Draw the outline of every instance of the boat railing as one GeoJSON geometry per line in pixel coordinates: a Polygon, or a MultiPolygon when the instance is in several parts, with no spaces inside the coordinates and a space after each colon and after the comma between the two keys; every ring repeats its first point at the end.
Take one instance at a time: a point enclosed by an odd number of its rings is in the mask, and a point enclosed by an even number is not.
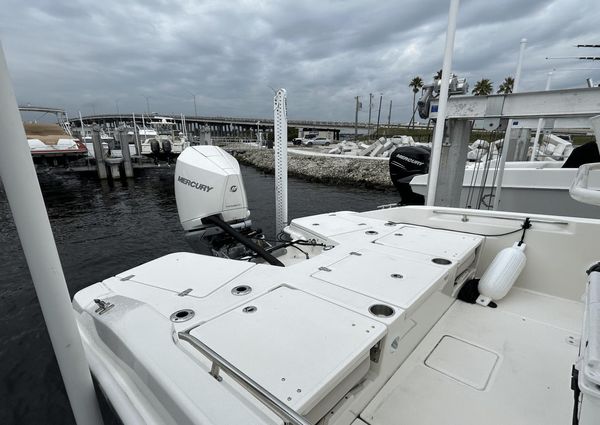
{"type": "Polygon", "coordinates": [[[230,377],[284,421],[284,425],[312,425],[307,420],[296,412],[259,384],[201,341],[193,336],[188,332],[179,332],[178,335],[180,339],[187,342],[212,362],[211,371],[208,373],[220,382],[222,378],[219,374],[221,369],[227,373],[230,377]]]}
{"type": "Polygon", "coordinates": [[[598,190],[590,189],[588,180],[590,171],[595,170],[600,170],[600,163],[589,163],[580,166],[574,179],[569,189],[570,196],[577,201],[588,204],[600,206],[600,191],[598,190]]]}

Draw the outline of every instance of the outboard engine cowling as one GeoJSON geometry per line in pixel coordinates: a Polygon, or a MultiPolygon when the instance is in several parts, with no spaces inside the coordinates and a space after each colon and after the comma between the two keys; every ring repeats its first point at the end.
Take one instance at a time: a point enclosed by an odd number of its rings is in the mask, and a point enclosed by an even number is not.
{"type": "Polygon", "coordinates": [[[160,152],[161,147],[159,141],[155,139],[153,139],[150,141],[150,145],[151,151],[154,155],[158,155],[160,152]]]}
{"type": "Polygon", "coordinates": [[[413,192],[410,186],[410,182],[414,176],[428,173],[428,169],[431,151],[428,147],[418,146],[402,146],[394,150],[390,157],[389,166],[391,179],[394,185],[400,194],[402,205],[423,205],[425,200],[423,196],[413,192]]]}
{"type": "Polygon", "coordinates": [[[162,148],[164,153],[167,154],[171,153],[172,149],[172,145],[170,140],[166,140],[166,139],[162,141],[162,148]]]}
{"type": "Polygon", "coordinates": [[[177,161],[175,173],[175,194],[179,217],[184,230],[189,231],[204,227],[203,219],[217,214],[224,222],[233,223],[246,220],[250,214],[247,207],[247,199],[239,165],[235,158],[217,146],[194,146],[186,149],[181,153],[177,161]]]}

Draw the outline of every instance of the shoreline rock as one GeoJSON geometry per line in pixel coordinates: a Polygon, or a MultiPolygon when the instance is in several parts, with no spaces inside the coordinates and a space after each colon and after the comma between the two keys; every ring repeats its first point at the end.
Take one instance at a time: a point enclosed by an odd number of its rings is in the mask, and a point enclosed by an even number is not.
{"type": "MultiPolygon", "coordinates": [[[[329,157],[302,155],[288,153],[288,175],[310,181],[332,185],[342,185],[387,191],[395,190],[390,178],[388,162],[383,161],[359,159],[348,157],[329,157]]],[[[233,151],[230,153],[242,164],[251,166],[270,174],[274,173],[274,151],[269,149],[259,149],[261,150],[233,151]]]]}

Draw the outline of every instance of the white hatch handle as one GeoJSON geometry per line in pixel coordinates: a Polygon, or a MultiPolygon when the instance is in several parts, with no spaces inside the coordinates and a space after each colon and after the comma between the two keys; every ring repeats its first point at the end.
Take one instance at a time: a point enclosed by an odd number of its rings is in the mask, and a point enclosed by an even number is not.
{"type": "Polygon", "coordinates": [[[600,191],[591,189],[588,188],[588,182],[589,172],[592,170],[600,170],[600,163],[588,163],[590,164],[585,164],[579,167],[576,176],[569,189],[570,197],[580,202],[600,206],[600,191]]]}
{"type": "Polygon", "coordinates": [[[212,363],[210,374],[218,381],[223,380],[219,375],[220,368],[224,371],[233,379],[257,399],[283,420],[285,425],[311,425],[307,420],[280,400],[275,396],[220,355],[198,339],[186,332],[179,332],[178,335],[180,339],[187,342],[209,359],[212,363]]]}

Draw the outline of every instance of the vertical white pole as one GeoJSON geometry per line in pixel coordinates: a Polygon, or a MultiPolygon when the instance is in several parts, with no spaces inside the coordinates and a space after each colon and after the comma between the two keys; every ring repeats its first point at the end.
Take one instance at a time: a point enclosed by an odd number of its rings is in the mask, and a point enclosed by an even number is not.
{"type": "Polygon", "coordinates": [[[84,136],[85,138],[85,133],[84,124],[82,118],[81,112],[79,111],[78,111],[81,127],[81,131],[82,143],[85,143],[84,136]]]}
{"type": "MultiPolygon", "coordinates": [[[[530,161],[530,162],[534,162],[539,148],[539,138],[542,126],[543,126],[544,120],[543,118],[539,118],[534,139],[530,161]]],[[[551,78],[553,74],[551,71],[547,74],[548,76],[545,89],[547,92],[550,88],[551,82],[551,78]]]]}
{"type": "Polygon", "coordinates": [[[90,374],[58,254],[22,123],[3,52],[0,47],[0,135],[0,147],[2,151],[0,158],[0,174],[30,272],[55,353],[76,422],[80,424],[103,424],[90,374]]]}
{"type": "Polygon", "coordinates": [[[73,137],[68,116],[68,114],[65,110],[65,113],[64,111],[65,121],[63,126],[65,130],[69,135],[69,136],[73,137]]]}
{"type": "MultiPolygon", "coordinates": [[[[510,117],[505,134],[502,147],[502,154],[499,160],[497,181],[495,195],[494,193],[493,209],[498,210],[500,202],[504,171],[507,156],[509,150],[512,124],[512,120],[510,117]]],[[[513,93],[518,92],[519,83],[521,74],[522,62],[525,48],[528,40],[523,37],[520,42],[520,48],[515,77],[513,91],[513,93]]]]}
{"type": "Polygon", "coordinates": [[[139,142],[138,132],[138,128],[136,122],[135,113],[132,113],[133,124],[133,128],[135,140],[136,151],[136,155],[139,156],[141,155],[141,148],[139,142]]]}
{"type": "Polygon", "coordinates": [[[275,138],[274,142],[275,156],[275,181],[276,203],[276,235],[282,232],[287,223],[288,218],[287,179],[287,112],[286,89],[279,89],[274,98],[274,133],[275,138]]]}
{"type": "Polygon", "coordinates": [[[142,112],[142,125],[144,132],[144,142],[148,141],[147,140],[147,130],[145,126],[144,114],[142,112]]]}
{"type": "Polygon", "coordinates": [[[441,86],[439,98],[437,117],[434,133],[434,140],[432,146],[432,151],[428,182],[427,205],[434,206],[437,187],[437,181],[441,156],[442,143],[443,141],[447,101],[448,99],[449,83],[452,64],[452,57],[456,28],[456,24],[459,5],[459,0],[451,0],[450,4],[446,40],[444,56],[443,60],[441,86]]]}

